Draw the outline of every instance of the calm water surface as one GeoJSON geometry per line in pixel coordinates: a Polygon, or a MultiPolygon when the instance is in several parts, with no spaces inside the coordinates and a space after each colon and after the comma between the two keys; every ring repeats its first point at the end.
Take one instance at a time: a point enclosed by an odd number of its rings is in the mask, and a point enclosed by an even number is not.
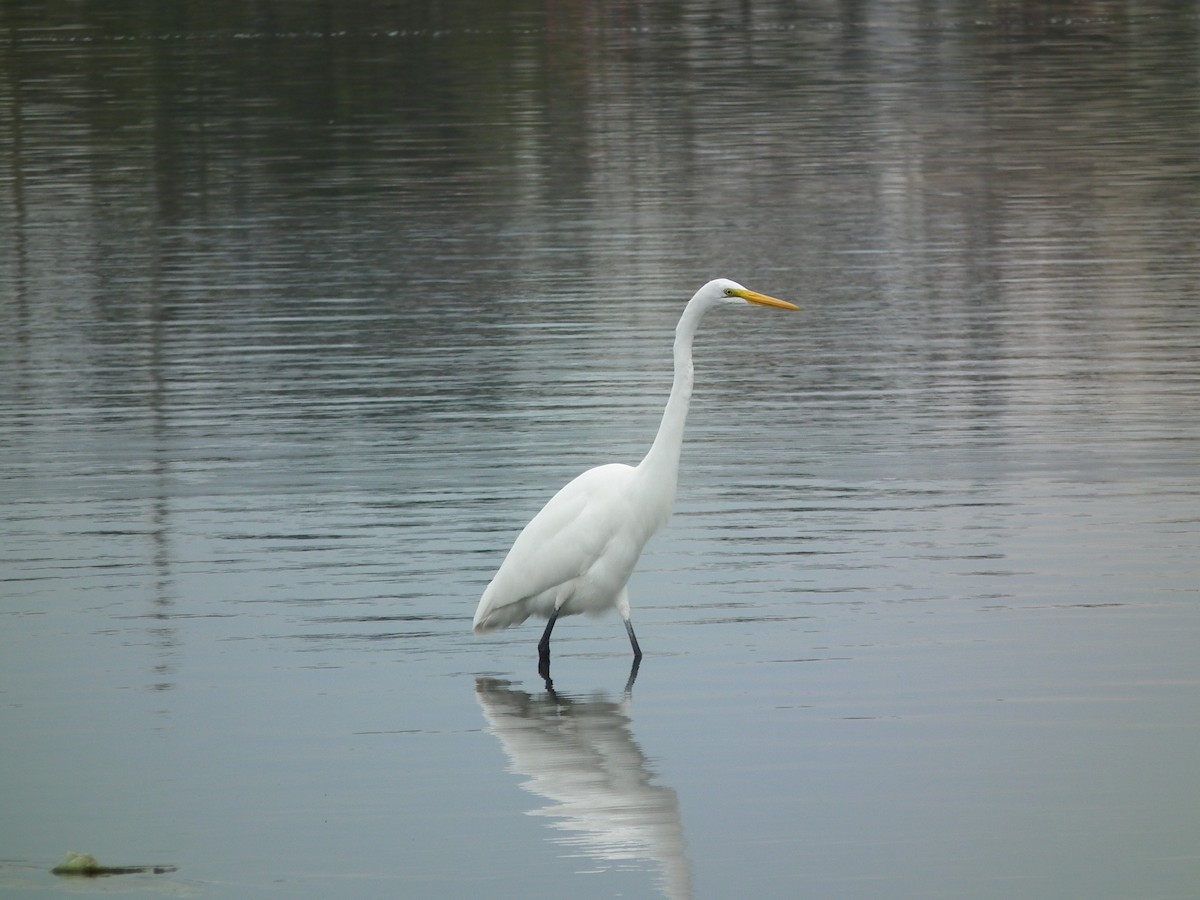
{"type": "Polygon", "coordinates": [[[1200,880],[1200,596],[1200,22],[1192,9],[1095,3],[1068,14],[1031,4],[976,7],[825,3],[809,12],[716,2],[691,4],[540,5],[367,12],[292,4],[211,4],[135,12],[9,4],[0,12],[0,673],[0,892],[237,897],[1194,897],[1200,880]],[[725,312],[704,323],[675,519],[650,546],[630,586],[645,661],[630,694],[628,642],[617,618],[559,623],[552,694],[535,674],[536,623],[478,640],[469,631],[476,600],[521,525],[568,478],[598,461],[636,461],[649,445],[668,389],[671,333],[686,297],[716,274],[802,304],[803,313],[725,312]],[[67,883],[47,873],[71,849],[113,865],[174,864],[175,873],[67,883]]]}

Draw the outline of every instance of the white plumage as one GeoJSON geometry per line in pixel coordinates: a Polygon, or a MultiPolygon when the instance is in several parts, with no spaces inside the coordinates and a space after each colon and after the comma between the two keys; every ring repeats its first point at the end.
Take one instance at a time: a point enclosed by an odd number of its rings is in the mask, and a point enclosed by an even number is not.
{"type": "Polygon", "coordinates": [[[548,667],[549,638],[558,615],[598,614],[615,607],[625,624],[636,659],[642,655],[632,628],[626,584],[648,539],[669,519],[674,501],[683,432],[693,385],[692,342],[701,318],[716,305],[742,302],[784,309],[798,309],[793,304],[753,292],[730,280],[718,279],[705,284],[687,304],[676,329],[673,385],[656,438],[639,465],[609,464],[587,470],[562,488],[522,530],[481,598],[472,624],[477,635],[515,625],[534,615],[549,619],[539,647],[543,666],[548,667]]]}

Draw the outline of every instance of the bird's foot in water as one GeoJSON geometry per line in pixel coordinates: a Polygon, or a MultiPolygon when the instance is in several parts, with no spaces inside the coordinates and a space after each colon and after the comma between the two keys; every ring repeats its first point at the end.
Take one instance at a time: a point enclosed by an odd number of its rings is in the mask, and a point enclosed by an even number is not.
{"type": "Polygon", "coordinates": [[[632,689],[638,674],[642,658],[640,653],[633,658],[633,660],[630,671],[624,690],[625,695],[631,695],[632,689]]]}
{"type": "MultiPolygon", "coordinates": [[[[548,650],[539,652],[538,673],[543,680],[547,691],[554,694],[554,687],[550,670],[550,656],[548,650]]],[[[629,674],[624,689],[625,695],[631,695],[632,689],[637,678],[643,656],[640,653],[633,658],[629,674]]]]}

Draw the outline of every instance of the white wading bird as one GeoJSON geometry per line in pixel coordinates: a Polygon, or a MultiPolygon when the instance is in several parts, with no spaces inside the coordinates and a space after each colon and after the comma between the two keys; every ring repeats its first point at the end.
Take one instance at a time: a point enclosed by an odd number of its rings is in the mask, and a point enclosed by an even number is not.
{"type": "Polygon", "coordinates": [[[673,384],[654,443],[637,467],[615,462],[589,469],[561,488],[521,532],[481,597],[473,622],[474,633],[481,634],[519,624],[532,615],[549,618],[539,645],[539,672],[549,677],[549,639],[558,616],[586,613],[596,615],[615,607],[625,624],[637,666],[642,654],[631,623],[627,582],[648,539],[666,523],[674,503],[683,433],[693,387],[692,344],[699,322],[713,307],[746,303],[794,311],[800,307],[747,289],[728,279],[716,279],[702,286],[687,304],[675,331],[673,384]]]}

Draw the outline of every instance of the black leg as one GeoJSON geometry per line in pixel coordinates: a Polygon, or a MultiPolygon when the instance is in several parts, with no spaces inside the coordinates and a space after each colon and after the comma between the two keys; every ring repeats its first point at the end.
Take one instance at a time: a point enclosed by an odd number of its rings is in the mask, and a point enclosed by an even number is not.
{"type": "Polygon", "coordinates": [[[550,616],[538,646],[539,656],[548,659],[549,655],[549,644],[552,631],[559,613],[557,609],[550,616]]]}
{"type": "Polygon", "coordinates": [[[550,616],[538,646],[539,656],[538,673],[546,682],[548,688],[551,688],[550,675],[550,657],[549,644],[552,631],[558,615],[557,608],[550,616]]]}
{"type": "MultiPolygon", "coordinates": [[[[634,632],[632,624],[629,619],[625,619],[624,622],[630,641],[634,656],[635,663],[640,661],[642,657],[642,653],[634,632]]],[[[547,641],[547,638],[542,639],[547,641]]]]}
{"type": "Polygon", "coordinates": [[[634,657],[629,675],[623,692],[627,695],[631,694],[632,688],[637,677],[641,661],[640,655],[634,657]]]}

